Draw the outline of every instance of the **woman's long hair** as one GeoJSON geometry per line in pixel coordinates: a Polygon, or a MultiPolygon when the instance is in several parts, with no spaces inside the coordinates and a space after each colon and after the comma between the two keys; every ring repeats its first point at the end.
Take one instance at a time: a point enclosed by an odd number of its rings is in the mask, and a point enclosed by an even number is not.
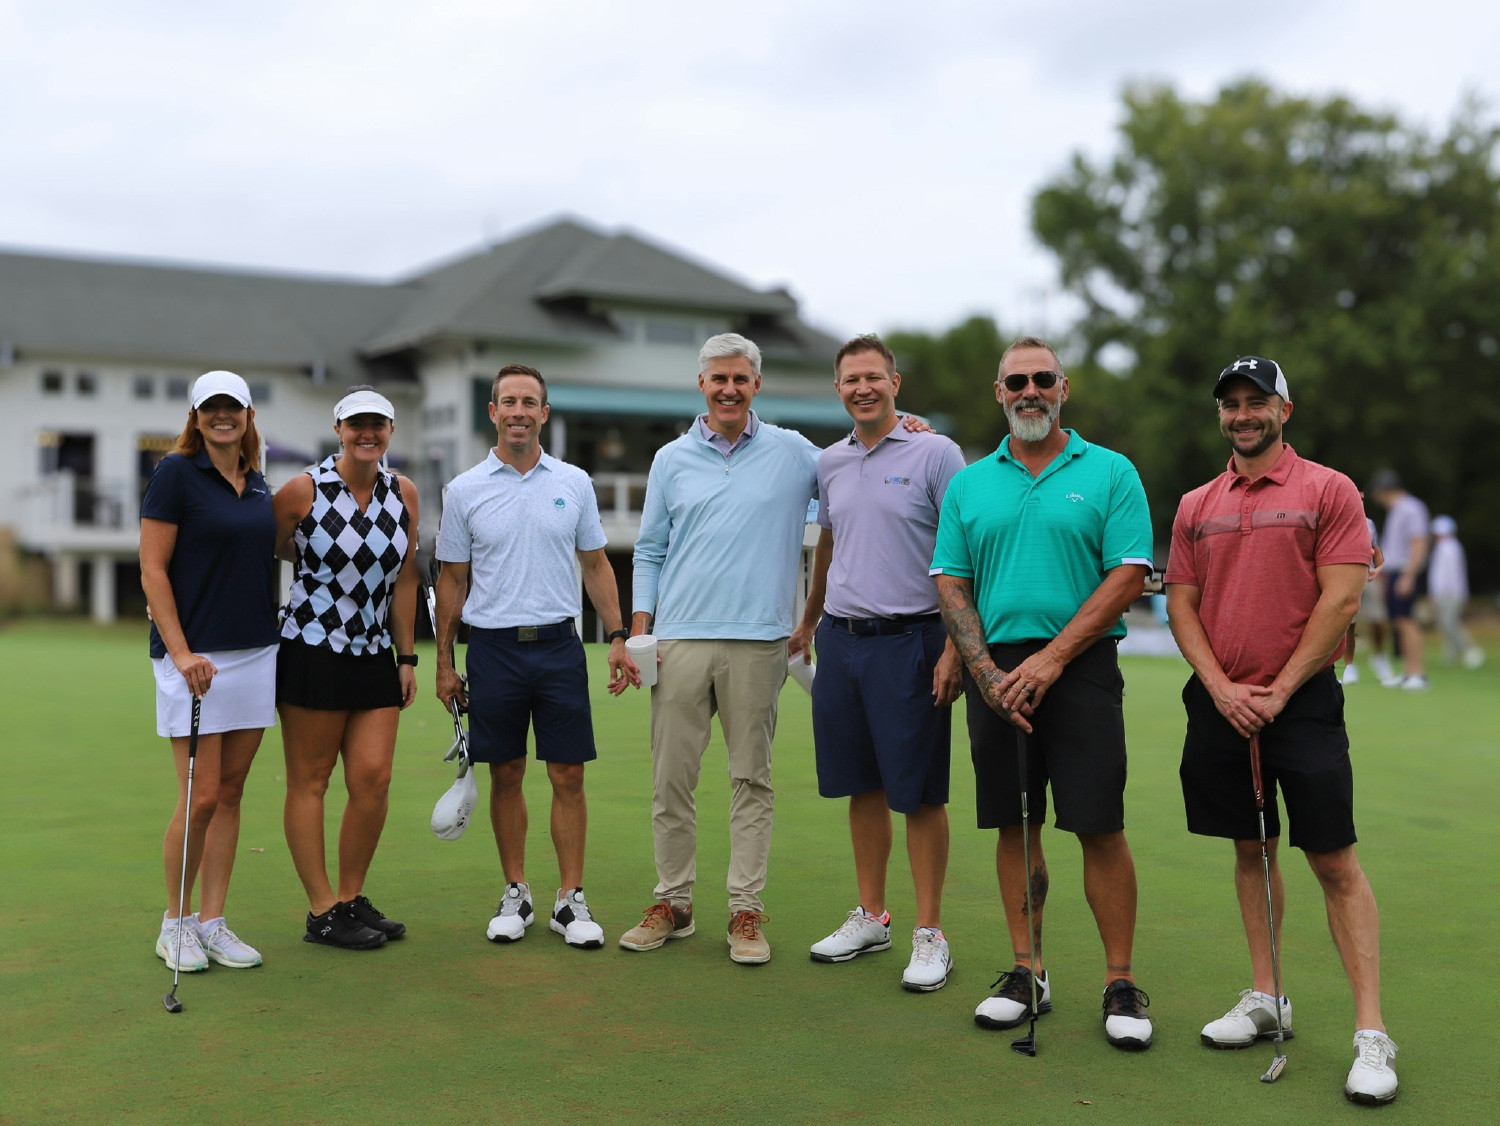
{"type": "MultiPolygon", "coordinates": [[[[185,426],[171,452],[194,458],[204,448],[203,436],[198,428],[197,410],[190,408],[185,426]]],[[[247,418],[246,429],[241,442],[240,460],[243,467],[250,471],[258,471],[261,441],[252,415],[247,418]]]]}

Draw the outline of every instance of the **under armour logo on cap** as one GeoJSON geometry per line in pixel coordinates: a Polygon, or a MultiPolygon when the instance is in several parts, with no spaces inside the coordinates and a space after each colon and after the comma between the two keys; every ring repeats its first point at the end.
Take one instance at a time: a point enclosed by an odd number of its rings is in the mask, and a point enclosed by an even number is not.
{"type": "Polygon", "coordinates": [[[1234,377],[1247,378],[1268,393],[1277,395],[1290,402],[1287,380],[1281,368],[1275,361],[1263,357],[1247,356],[1239,358],[1221,372],[1216,382],[1213,394],[1216,400],[1221,398],[1225,384],[1234,377]]]}

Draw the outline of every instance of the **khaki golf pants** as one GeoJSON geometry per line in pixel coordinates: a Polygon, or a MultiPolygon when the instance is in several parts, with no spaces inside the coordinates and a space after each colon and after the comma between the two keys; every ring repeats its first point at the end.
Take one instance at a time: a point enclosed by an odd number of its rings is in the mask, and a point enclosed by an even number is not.
{"type": "Polygon", "coordinates": [[[727,881],[730,913],[763,910],[760,895],[766,881],[773,816],[771,753],[780,690],[787,674],[786,641],[661,640],[659,644],[659,684],[652,691],[653,833],[658,882],[655,897],[683,907],[690,905],[696,877],[696,788],[715,710],[726,742],[732,790],[730,804],[730,860],[727,881]]]}

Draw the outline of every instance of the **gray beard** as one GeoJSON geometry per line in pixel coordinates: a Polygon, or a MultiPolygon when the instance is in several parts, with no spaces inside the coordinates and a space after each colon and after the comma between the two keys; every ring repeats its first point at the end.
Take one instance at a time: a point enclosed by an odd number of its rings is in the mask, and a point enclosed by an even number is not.
{"type": "Polygon", "coordinates": [[[1003,408],[1012,436],[1019,441],[1035,443],[1045,440],[1051,432],[1054,424],[1060,416],[1061,403],[1047,404],[1044,400],[1039,403],[1047,413],[1040,419],[1019,416],[1018,407],[1036,405],[1020,399],[1016,404],[1003,408]]]}

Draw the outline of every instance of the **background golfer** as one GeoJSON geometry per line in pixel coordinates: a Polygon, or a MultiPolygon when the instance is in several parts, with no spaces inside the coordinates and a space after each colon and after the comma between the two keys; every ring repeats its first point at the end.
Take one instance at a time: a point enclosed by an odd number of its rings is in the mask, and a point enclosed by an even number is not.
{"type": "Polygon", "coordinates": [[[150,650],[156,684],[157,733],[171,739],[178,777],[178,799],[162,845],[168,904],[155,950],[178,973],[205,970],[210,958],[224,966],[243,969],[261,964],[261,954],[233,934],[223,916],[237,846],[242,790],[265,728],[273,723],[276,656],[275,527],[271,496],[258,466],[260,444],[248,385],[236,373],[216,371],[199,376],[192,389],[187,422],[173,449],[154,470],[141,504],[140,574],[151,617],[150,650]],[[183,861],[191,700],[202,700],[186,866],[183,861]],[[200,912],[189,912],[193,884],[201,873],[200,912]]]}
{"type": "MultiPolygon", "coordinates": [[[[1379,930],[1377,904],[1354,851],[1353,782],[1343,715],[1343,692],[1333,669],[1366,579],[1372,548],[1358,491],[1348,477],[1299,457],[1284,441],[1282,428],[1293,412],[1287,382],[1278,365],[1266,358],[1244,357],[1225,369],[1214,386],[1220,428],[1233,453],[1225,473],[1183,497],[1175,519],[1166,580],[1171,631],[1194,672],[1182,693],[1188,716],[1181,775],[1190,831],[1234,840],[1236,890],[1251,954],[1252,986],[1227,1014],[1202,1029],[1203,1042],[1219,1048],[1242,1048],[1277,1032],[1270,931],[1263,882],[1270,882],[1275,924],[1282,922],[1284,895],[1275,849],[1280,833],[1275,797],[1279,784],[1287,809],[1292,845],[1302,848],[1322,888],[1332,934],[1355,996],[1355,1060],[1344,1091],[1354,1101],[1383,1104],[1396,1096],[1395,1045],[1386,1037],[1379,1004],[1379,930]],[[1263,870],[1247,739],[1259,733],[1270,868],[1263,870]]],[[[1292,1007],[1283,997],[1280,1020],[1290,1036],[1292,1007]]]]}
{"type": "Polygon", "coordinates": [[[582,608],[575,565],[581,565],[585,589],[610,633],[610,692],[616,695],[640,677],[625,648],[618,593],[591,481],[583,471],[541,452],[539,432],[549,415],[545,382],[537,369],[516,363],[502,368],[494,381],[489,411],[499,439],[484,462],[456,478],[448,487],[436,554],[443,565],[437,584],[437,695],[446,708],[455,697],[470,708],[470,754],[473,762],[491,764],[490,816],[507,885],[486,934],[494,942],[520,941],[535,918],[524,867],[528,815],[523,791],[528,725],[534,728],[537,757],[546,763],[552,794],[550,826],[561,880],[548,925],[570,945],[592,949],[603,945],[603,931],[592,917],[582,889],[587,820],[583,764],[596,758],[584,649],[573,625],[582,608]],[[466,659],[469,686],[466,697],[453,662],[453,646],[461,619],[471,627],[466,659]]]}
{"type": "Polygon", "coordinates": [[[1117,641],[1126,632],[1121,614],[1141,594],[1151,563],[1152,537],[1146,498],[1136,471],[1125,458],[1059,427],[1069,385],[1054,350],[1040,338],[1022,337],[1005,350],[994,392],[1012,431],[995,453],[955,476],[943,504],[932,566],[947,627],[968,670],[967,715],[976,778],[979,827],[999,829],[996,866],[1016,964],[997,981],[997,993],[976,1008],[975,1022],[987,1028],[1010,1028],[1026,1021],[1031,1005],[1031,973],[1038,974],[1039,1013],[1051,1010],[1051,983],[1043,967],[1042,917],[1049,884],[1040,837],[1050,780],[1058,827],[1076,833],[1082,848],[1085,892],[1105,950],[1104,1026],[1110,1043],[1129,1050],[1149,1047],[1152,1035],[1145,994],[1135,987],[1131,965],[1137,893],[1133,860],[1122,828],[1126,757],[1117,641]],[[1035,732],[1027,741],[1029,802],[1036,815],[1024,845],[1015,728],[1035,732]],[[1029,920],[1025,908],[1028,880],[1034,909],[1029,920]]]}
{"type": "Polygon", "coordinates": [[[900,980],[908,991],[929,992],[944,986],[953,961],[941,925],[941,900],[950,843],[947,814],[951,708],[962,687],[961,664],[942,624],[934,583],[928,576],[942,501],[950,479],[965,465],[955,443],[933,433],[908,433],[899,423],[895,400],[902,381],[889,348],[875,336],[861,336],[846,343],[835,357],[835,387],[854,424],[853,432],[821,453],[818,469],[820,535],[809,597],[788,649],[805,660],[814,627],[820,668],[813,687],[813,720],[820,795],[847,798],[859,903],[839,929],[810,948],[813,961],[840,962],[890,947],[890,918],[885,901],[887,867],[892,844],[891,811],[903,813],[916,902],[911,958],[900,980]]]}

